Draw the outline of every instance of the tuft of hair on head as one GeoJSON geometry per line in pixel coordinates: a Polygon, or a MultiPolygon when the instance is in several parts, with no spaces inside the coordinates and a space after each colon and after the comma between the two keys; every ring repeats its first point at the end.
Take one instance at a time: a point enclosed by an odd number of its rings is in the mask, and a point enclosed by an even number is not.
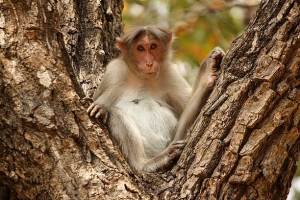
{"type": "Polygon", "coordinates": [[[156,25],[150,25],[146,26],[137,26],[130,29],[129,31],[119,38],[117,38],[117,42],[119,47],[121,51],[129,48],[131,47],[127,44],[132,44],[139,40],[141,36],[147,35],[151,35],[155,39],[161,42],[162,42],[163,45],[168,46],[169,46],[172,40],[172,31],[164,27],[156,25]]]}

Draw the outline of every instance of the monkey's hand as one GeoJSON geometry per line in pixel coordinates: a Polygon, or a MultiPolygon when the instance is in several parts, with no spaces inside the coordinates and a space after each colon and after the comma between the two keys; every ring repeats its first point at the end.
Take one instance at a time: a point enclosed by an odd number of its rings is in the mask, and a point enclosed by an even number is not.
{"type": "Polygon", "coordinates": [[[208,66],[207,65],[209,71],[208,80],[208,86],[209,88],[213,88],[219,75],[220,67],[221,62],[225,54],[223,50],[221,48],[217,47],[215,47],[211,53],[210,53],[208,61],[206,61],[208,66]]]}
{"type": "Polygon", "coordinates": [[[108,112],[104,105],[102,104],[98,104],[94,102],[88,107],[87,111],[88,113],[91,117],[94,117],[99,120],[100,119],[102,120],[103,124],[106,124],[108,116],[108,112]]]}
{"type": "Polygon", "coordinates": [[[214,86],[219,75],[220,67],[221,62],[225,54],[223,50],[221,48],[217,47],[215,47],[209,55],[201,64],[200,72],[201,72],[197,78],[199,79],[201,83],[199,84],[203,87],[207,89],[213,89],[214,86]]]}

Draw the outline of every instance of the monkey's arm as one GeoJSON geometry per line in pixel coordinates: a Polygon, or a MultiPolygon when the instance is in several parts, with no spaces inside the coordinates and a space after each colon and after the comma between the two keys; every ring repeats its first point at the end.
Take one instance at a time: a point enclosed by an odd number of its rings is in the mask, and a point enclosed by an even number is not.
{"type": "Polygon", "coordinates": [[[190,99],[186,107],[181,115],[177,125],[175,135],[173,141],[177,141],[185,139],[185,133],[187,128],[194,122],[198,115],[201,109],[204,105],[206,101],[208,96],[207,92],[203,92],[201,88],[197,88],[197,89],[190,99]]]}
{"type": "Polygon", "coordinates": [[[168,74],[164,76],[167,77],[167,81],[165,81],[166,85],[162,86],[166,92],[166,101],[168,105],[172,107],[174,111],[178,118],[179,119],[189,100],[191,95],[192,89],[190,85],[188,84],[186,80],[179,71],[177,67],[177,66],[174,65],[170,67],[166,73],[168,74]]]}
{"type": "Polygon", "coordinates": [[[93,96],[93,100],[98,103],[101,104],[107,104],[109,99],[110,101],[114,100],[118,95],[119,97],[120,93],[118,93],[122,87],[123,82],[122,80],[126,73],[124,69],[125,69],[124,65],[126,65],[125,62],[120,59],[115,59],[108,64],[106,68],[105,74],[103,75],[102,79],[93,96]]]}
{"type": "Polygon", "coordinates": [[[177,125],[175,134],[174,141],[183,140],[185,136],[186,129],[194,122],[200,112],[202,108],[205,104],[213,88],[218,77],[218,73],[220,69],[220,64],[224,55],[223,49],[216,47],[202,63],[194,84],[193,87],[192,95],[185,108],[181,116],[177,125]]]}
{"type": "Polygon", "coordinates": [[[106,123],[108,115],[108,113],[110,109],[114,105],[118,98],[122,93],[121,89],[122,87],[122,81],[123,75],[124,73],[122,69],[124,66],[123,60],[117,59],[110,62],[102,79],[100,84],[96,90],[93,97],[94,102],[91,104],[87,110],[90,116],[94,116],[96,118],[101,118],[104,124],[106,123]]]}

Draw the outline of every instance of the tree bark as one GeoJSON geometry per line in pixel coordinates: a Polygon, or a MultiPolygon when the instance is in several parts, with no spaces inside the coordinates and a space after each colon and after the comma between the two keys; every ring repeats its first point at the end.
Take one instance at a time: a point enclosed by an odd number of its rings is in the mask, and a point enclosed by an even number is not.
{"type": "MultiPolygon", "coordinates": [[[[215,199],[286,199],[296,167],[295,163],[299,158],[300,100],[300,4],[298,0],[276,1],[262,1],[256,14],[244,32],[231,45],[222,63],[222,70],[219,80],[206,105],[189,131],[188,143],[177,163],[170,169],[161,173],[137,174],[132,172],[122,156],[118,148],[114,146],[105,128],[90,120],[80,98],[91,95],[103,72],[102,67],[119,53],[114,46],[114,38],[121,34],[122,26],[121,21],[122,1],[115,0],[105,1],[75,1],[69,0],[57,1],[26,1],[0,0],[0,131],[0,185],[10,189],[10,199],[215,199]]],[[[2,186],[0,194],[8,191],[2,186]]]]}

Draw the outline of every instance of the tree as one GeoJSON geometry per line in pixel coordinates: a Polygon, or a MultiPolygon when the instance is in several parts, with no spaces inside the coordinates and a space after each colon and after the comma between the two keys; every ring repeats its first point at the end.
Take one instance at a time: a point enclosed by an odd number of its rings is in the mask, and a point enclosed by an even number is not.
{"type": "Polygon", "coordinates": [[[118,148],[114,146],[105,128],[90,120],[80,99],[86,95],[90,96],[102,72],[100,68],[119,53],[114,47],[114,38],[120,34],[122,29],[121,20],[122,2],[117,0],[105,1],[24,1],[2,0],[0,4],[0,104],[1,110],[0,133],[0,182],[3,187],[10,188],[10,199],[191,199],[286,199],[299,155],[300,101],[300,37],[300,4],[298,0],[276,1],[262,1],[258,11],[244,32],[231,45],[222,63],[222,71],[216,87],[198,118],[189,131],[188,143],[177,163],[169,170],[160,173],[136,174],[131,171],[121,154],[118,148]]]}

